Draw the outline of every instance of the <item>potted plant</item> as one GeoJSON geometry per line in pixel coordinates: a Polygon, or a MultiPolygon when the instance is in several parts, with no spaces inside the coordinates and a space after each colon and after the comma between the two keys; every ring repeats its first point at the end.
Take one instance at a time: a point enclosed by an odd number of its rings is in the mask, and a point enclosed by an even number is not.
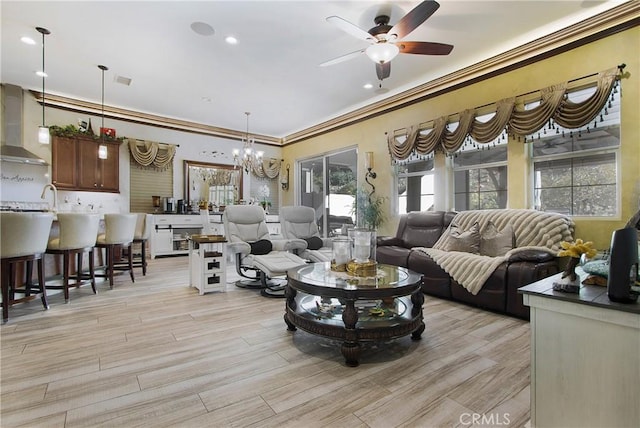
{"type": "Polygon", "coordinates": [[[387,198],[368,193],[363,189],[359,189],[354,200],[352,211],[356,216],[356,223],[358,227],[363,227],[372,230],[376,230],[385,223],[386,217],[383,209],[383,205],[387,198]]]}

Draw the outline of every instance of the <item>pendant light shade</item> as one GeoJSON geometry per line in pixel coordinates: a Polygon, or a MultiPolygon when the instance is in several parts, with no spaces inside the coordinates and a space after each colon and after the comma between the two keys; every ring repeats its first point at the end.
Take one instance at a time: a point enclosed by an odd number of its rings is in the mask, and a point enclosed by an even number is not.
{"type": "Polygon", "coordinates": [[[38,142],[42,144],[50,144],[50,137],[49,128],[45,124],[45,79],[46,75],[45,68],[45,36],[51,33],[48,29],[41,27],[36,27],[36,29],[42,36],[42,69],[41,73],[39,73],[42,77],[42,124],[39,128],[38,133],[38,142]]]}
{"type": "Polygon", "coordinates": [[[45,126],[40,126],[38,129],[38,142],[42,144],[50,144],[50,135],[49,128],[45,126]]]}
{"type": "Polygon", "coordinates": [[[107,147],[104,143],[104,72],[109,68],[103,65],[98,65],[98,67],[102,72],[102,86],[101,117],[101,124],[100,133],[102,141],[98,149],[98,159],[108,159],[108,151],[107,147]]]}

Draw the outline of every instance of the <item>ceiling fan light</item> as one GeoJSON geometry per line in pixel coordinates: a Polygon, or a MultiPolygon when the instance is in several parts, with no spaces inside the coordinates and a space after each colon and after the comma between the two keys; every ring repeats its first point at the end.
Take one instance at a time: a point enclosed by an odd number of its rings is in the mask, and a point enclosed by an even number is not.
{"type": "Polygon", "coordinates": [[[399,52],[398,46],[392,43],[379,43],[371,45],[367,48],[365,52],[368,57],[373,61],[377,63],[382,64],[386,63],[392,60],[399,52]]]}

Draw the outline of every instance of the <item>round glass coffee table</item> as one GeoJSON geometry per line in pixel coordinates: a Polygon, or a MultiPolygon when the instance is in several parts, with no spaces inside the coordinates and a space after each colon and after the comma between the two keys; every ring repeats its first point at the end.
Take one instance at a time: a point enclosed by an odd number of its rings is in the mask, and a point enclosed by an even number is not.
{"type": "Polygon", "coordinates": [[[286,288],[286,302],[284,319],[290,331],[294,331],[299,328],[309,333],[329,338],[343,340],[341,351],[348,366],[358,366],[362,341],[381,341],[411,334],[413,340],[419,340],[425,328],[422,310],[424,299],[421,289],[420,275],[405,268],[387,265],[378,265],[376,277],[355,277],[342,272],[331,272],[329,263],[314,263],[288,271],[288,282],[286,288]]]}

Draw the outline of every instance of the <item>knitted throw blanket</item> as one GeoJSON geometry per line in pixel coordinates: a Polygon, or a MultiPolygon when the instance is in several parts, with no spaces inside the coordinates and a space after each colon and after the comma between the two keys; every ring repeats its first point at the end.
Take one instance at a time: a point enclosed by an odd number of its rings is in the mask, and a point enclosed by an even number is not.
{"type": "Polygon", "coordinates": [[[560,241],[573,241],[574,222],[569,218],[560,214],[521,209],[505,209],[503,210],[477,210],[460,212],[453,220],[450,227],[442,235],[432,248],[421,247],[416,249],[426,253],[457,282],[474,295],[478,293],[486,281],[496,269],[512,255],[527,248],[534,248],[538,250],[544,250],[556,255],[560,248],[560,241]],[[492,257],[464,252],[446,251],[451,227],[455,226],[463,230],[468,230],[475,222],[479,222],[481,233],[489,221],[493,222],[500,231],[509,223],[513,228],[515,240],[515,247],[504,256],[498,257],[492,257]]]}

